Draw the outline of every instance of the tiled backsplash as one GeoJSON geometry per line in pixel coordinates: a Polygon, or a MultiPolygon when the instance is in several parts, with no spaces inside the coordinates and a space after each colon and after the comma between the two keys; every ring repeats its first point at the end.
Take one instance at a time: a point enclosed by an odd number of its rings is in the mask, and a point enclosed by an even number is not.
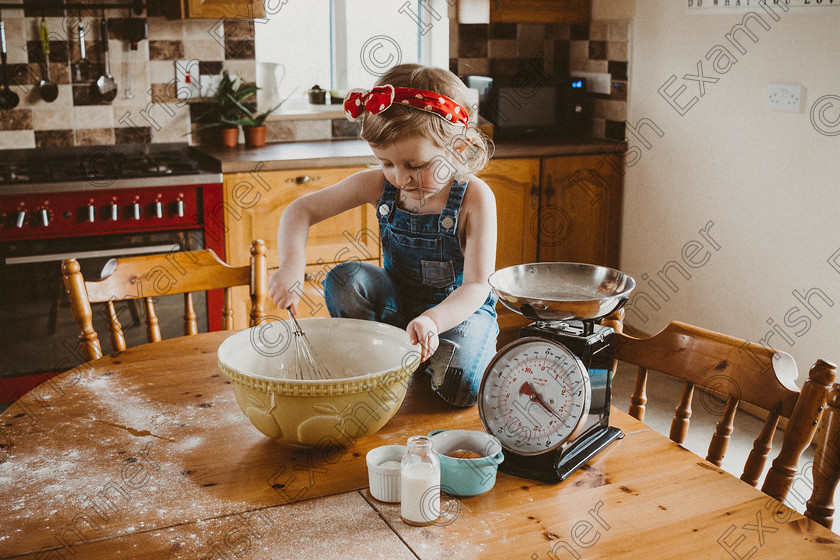
{"type": "MultiPolygon", "coordinates": [[[[219,74],[223,68],[240,75],[247,82],[256,82],[256,64],[254,57],[253,23],[246,21],[197,20],[172,20],[161,17],[140,18],[147,22],[148,38],[137,43],[136,58],[132,62],[126,10],[107,10],[111,73],[118,84],[117,96],[111,102],[99,95],[95,82],[104,70],[99,24],[100,14],[84,11],[81,20],[85,30],[85,58],[82,62],[78,30],[79,14],[70,13],[65,17],[45,17],[50,34],[50,77],[58,86],[58,98],[49,103],[41,99],[38,85],[44,75],[44,59],[39,38],[40,17],[24,17],[23,10],[4,9],[2,15],[6,27],[9,83],[21,100],[16,108],[0,112],[0,149],[149,142],[199,142],[207,136],[189,136],[192,119],[206,109],[206,98],[179,99],[177,95],[175,61],[198,61],[199,74],[219,74]],[[125,96],[130,85],[135,96],[130,99],[125,96]]],[[[355,129],[344,124],[345,119],[325,120],[269,121],[268,141],[286,141],[304,138],[356,137],[355,129]]]]}
{"type": "Polygon", "coordinates": [[[624,140],[630,33],[630,21],[616,21],[594,21],[587,25],[561,24],[521,24],[507,23],[450,25],[450,69],[462,77],[472,74],[495,76],[513,76],[527,68],[536,68],[549,77],[565,76],[570,72],[611,73],[611,94],[593,94],[593,137],[624,140]]]}

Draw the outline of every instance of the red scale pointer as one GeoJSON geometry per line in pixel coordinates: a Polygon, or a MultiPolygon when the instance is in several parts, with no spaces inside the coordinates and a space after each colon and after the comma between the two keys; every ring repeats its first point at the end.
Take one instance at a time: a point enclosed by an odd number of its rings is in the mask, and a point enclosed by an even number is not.
{"type": "Polygon", "coordinates": [[[532,386],[527,382],[523,382],[523,383],[519,390],[519,394],[528,396],[531,402],[536,402],[552,415],[562,422],[564,420],[558,416],[554,411],[547,406],[533,390],[532,386]]]}

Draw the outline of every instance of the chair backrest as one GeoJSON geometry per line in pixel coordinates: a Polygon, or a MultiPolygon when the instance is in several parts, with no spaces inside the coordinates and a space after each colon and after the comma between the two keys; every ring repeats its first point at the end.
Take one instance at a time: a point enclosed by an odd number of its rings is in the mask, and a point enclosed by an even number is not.
{"type": "Polygon", "coordinates": [[[98,336],[93,326],[92,304],[105,304],[111,341],[114,351],[125,350],[126,342],[114,305],[115,301],[144,300],[146,309],[146,333],[148,342],[161,341],[159,322],[155,312],[153,299],[161,295],[184,294],[184,335],[197,334],[197,323],[191,293],[224,288],[223,328],[231,329],[233,325],[232,287],[245,285],[250,287],[251,309],[249,324],[254,327],[265,316],[264,301],[267,291],[266,243],[262,240],[255,240],[250,247],[251,259],[250,265],[234,267],[222,262],[212,250],[183,251],[163,254],[113,259],[106,264],[101,281],[84,281],[77,259],[65,259],[62,263],[63,279],[73,316],[78,328],[82,354],[88,360],[99,358],[102,354],[98,336]]]}
{"type": "Polygon", "coordinates": [[[826,409],[822,423],[823,429],[818,439],[812,471],[813,489],[810,499],[806,503],[806,516],[831,529],[835,510],[833,499],[840,477],[840,384],[835,383],[830,391],[826,409]]]}
{"type": "MultiPolygon", "coordinates": [[[[836,369],[834,364],[819,360],[811,367],[801,390],[796,387],[797,369],[793,357],[783,352],[777,352],[757,344],[679,322],[672,322],[658,333],[648,338],[639,339],[618,331],[615,352],[615,360],[638,366],[635,388],[631,398],[629,414],[644,422],[648,370],[656,371],[683,381],[682,395],[676,407],[670,430],[670,438],[677,443],[684,443],[690,422],[692,399],[695,388],[724,398],[726,402],[710,443],[706,459],[716,465],[720,466],[729,442],[738,405],[743,402],[767,411],[767,418],[748,456],[741,479],[756,487],[771,448],[772,438],[781,418],[788,418],[781,450],[772,463],[761,488],[763,492],[781,501],[787,496],[800,456],[813,439],[836,369]]],[[[607,322],[614,328],[620,321],[607,322]]]]}

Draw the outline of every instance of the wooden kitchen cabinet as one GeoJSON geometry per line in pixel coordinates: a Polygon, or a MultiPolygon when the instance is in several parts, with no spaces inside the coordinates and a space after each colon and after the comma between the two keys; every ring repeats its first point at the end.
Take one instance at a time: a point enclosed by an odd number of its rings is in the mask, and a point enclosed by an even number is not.
{"type": "Polygon", "coordinates": [[[538,260],[590,263],[614,268],[618,266],[623,167],[621,158],[612,154],[551,157],[542,159],[541,192],[538,233],[538,260]]]}
{"type": "Polygon", "coordinates": [[[514,23],[574,23],[578,24],[589,23],[591,0],[490,0],[490,11],[489,18],[491,23],[501,22],[514,23]]]}
{"type": "Polygon", "coordinates": [[[265,17],[264,0],[181,0],[181,17],[195,19],[251,19],[265,17]]]}
{"type": "MultiPolygon", "coordinates": [[[[537,230],[540,199],[540,160],[536,158],[513,158],[511,159],[493,159],[479,175],[488,185],[496,197],[498,238],[496,256],[496,270],[520,264],[537,261],[537,230]]],[[[519,329],[528,322],[522,316],[511,311],[499,302],[497,309],[500,331],[499,342],[500,346],[518,336],[519,329]]]]}
{"type": "MultiPolygon", "coordinates": [[[[294,200],[304,195],[327,187],[364,168],[353,168],[337,168],[226,174],[223,185],[224,207],[216,215],[222,213],[224,217],[227,262],[232,265],[248,264],[249,260],[249,246],[253,239],[265,239],[270,275],[278,265],[277,244],[277,228],[282,211],[294,200]]],[[[327,272],[338,263],[351,260],[370,262],[379,266],[381,255],[375,209],[368,204],[328,219],[311,227],[306,247],[307,270],[298,310],[299,317],[329,316],[324,303],[321,283],[327,272]]],[[[246,328],[250,301],[247,288],[234,289],[234,328],[246,328]]],[[[276,308],[272,301],[265,301],[266,311],[270,315],[286,319],[287,313],[276,308]]]]}

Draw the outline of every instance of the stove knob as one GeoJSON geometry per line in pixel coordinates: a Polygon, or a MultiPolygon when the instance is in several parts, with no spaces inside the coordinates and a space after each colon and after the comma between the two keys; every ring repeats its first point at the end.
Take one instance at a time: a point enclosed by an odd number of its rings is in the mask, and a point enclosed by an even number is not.
{"type": "Polygon", "coordinates": [[[42,208],[39,213],[40,213],[41,222],[44,227],[45,227],[49,226],[50,220],[49,213],[47,209],[42,208]]]}
{"type": "Polygon", "coordinates": [[[140,220],[141,216],[141,208],[139,203],[136,202],[132,204],[133,219],[138,220],[140,220]]]}
{"type": "Polygon", "coordinates": [[[87,207],[87,212],[88,218],[87,218],[90,223],[94,223],[95,221],[96,213],[96,209],[94,205],[90,203],[87,207]]]}
{"type": "Polygon", "coordinates": [[[176,203],[176,212],[179,217],[183,217],[185,208],[184,209],[184,204],[183,200],[178,199],[176,203]]]}
{"type": "Polygon", "coordinates": [[[155,202],[155,217],[159,219],[163,218],[163,206],[162,204],[159,200],[155,202]]]}
{"type": "Polygon", "coordinates": [[[26,216],[26,212],[24,210],[20,210],[17,215],[16,223],[16,227],[18,228],[22,228],[24,224],[26,216]]]}
{"type": "Polygon", "coordinates": [[[118,204],[114,203],[113,202],[110,206],[110,210],[111,218],[112,221],[117,221],[119,217],[119,208],[118,204]]]}

